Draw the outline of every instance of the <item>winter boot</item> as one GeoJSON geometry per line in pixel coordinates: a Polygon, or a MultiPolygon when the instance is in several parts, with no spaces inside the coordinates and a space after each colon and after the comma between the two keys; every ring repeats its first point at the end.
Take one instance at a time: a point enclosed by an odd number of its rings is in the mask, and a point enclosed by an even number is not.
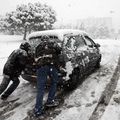
{"type": "Polygon", "coordinates": [[[47,107],[55,107],[59,105],[59,101],[55,100],[50,101],[52,102],[48,102],[44,105],[47,107]]]}

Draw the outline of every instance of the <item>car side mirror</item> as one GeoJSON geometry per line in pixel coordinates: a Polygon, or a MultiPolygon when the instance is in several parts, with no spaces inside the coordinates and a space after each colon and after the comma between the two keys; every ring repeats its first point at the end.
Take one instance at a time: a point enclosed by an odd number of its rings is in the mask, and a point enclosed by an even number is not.
{"type": "Polygon", "coordinates": [[[100,44],[96,43],[95,46],[96,47],[98,47],[96,48],[100,47],[100,44]]]}

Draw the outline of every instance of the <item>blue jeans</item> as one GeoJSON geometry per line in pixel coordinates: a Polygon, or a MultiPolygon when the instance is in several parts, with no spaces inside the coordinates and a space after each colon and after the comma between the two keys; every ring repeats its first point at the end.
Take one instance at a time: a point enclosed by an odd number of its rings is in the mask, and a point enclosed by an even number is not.
{"type": "Polygon", "coordinates": [[[41,114],[42,112],[42,107],[44,94],[46,82],[47,80],[47,76],[50,76],[51,80],[51,84],[48,96],[47,103],[52,102],[50,101],[54,100],[55,95],[58,81],[58,72],[56,68],[52,65],[47,65],[40,67],[37,71],[37,94],[35,108],[35,114],[41,114]]]}

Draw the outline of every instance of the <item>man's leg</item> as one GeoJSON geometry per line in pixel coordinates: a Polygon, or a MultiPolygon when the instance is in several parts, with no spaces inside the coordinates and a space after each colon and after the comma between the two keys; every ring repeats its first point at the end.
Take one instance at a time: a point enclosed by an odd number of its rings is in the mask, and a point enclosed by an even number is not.
{"type": "Polygon", "coordinates": [[[0,85],[0,95],[4,92],[8,85],[10,81],[10,77],[8,75],[4,75],[2,82],[0,85]]]}
{"type": "Polygon", "coordinates": [[[47,76],[48,66],[44,66],[44,67],[39,68],[37,72],[37,95],[36,100],[35,111],[35,115],[38,116],[42,114],[42,112],[43,98],[45,89],[45,85],[47,80],[47,76]]]}
{"type": "Polygon", "coordinates": [[[13,77],[12,80],[13,82],[9,87],[4,93],[2,96],[5,96],[7,98],[10,94],[14,93],[13,92],[18,86],[20,82],[18,78],[19,77],[13,77]]]}
{"type": "Polygon", "coordinates": [[[47,103],[50,103],[54,100],[57,87],[58,79],[58,71],[57,70],[53,65],[50,69],[51,78],[52,78],[51,82],[50,91],[49,91],[47,103]]]}

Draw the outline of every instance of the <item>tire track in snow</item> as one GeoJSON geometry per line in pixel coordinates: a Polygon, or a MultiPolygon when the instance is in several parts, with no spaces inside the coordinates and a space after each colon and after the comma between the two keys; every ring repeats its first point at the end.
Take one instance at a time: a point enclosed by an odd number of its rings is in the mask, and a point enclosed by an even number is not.
{"type": "Polygon", "coordinates": [[[100,98],[97,106],[96,107],[89,120],[99,120],[102,116],[104,113],[106,108],[109,103],[111,98],[114,93],[115,89],[117,85],[118,80],[120,75],[120,57],[119,55],[118,63],[112,77],[110,81],[107,85],[100,98]]]}

